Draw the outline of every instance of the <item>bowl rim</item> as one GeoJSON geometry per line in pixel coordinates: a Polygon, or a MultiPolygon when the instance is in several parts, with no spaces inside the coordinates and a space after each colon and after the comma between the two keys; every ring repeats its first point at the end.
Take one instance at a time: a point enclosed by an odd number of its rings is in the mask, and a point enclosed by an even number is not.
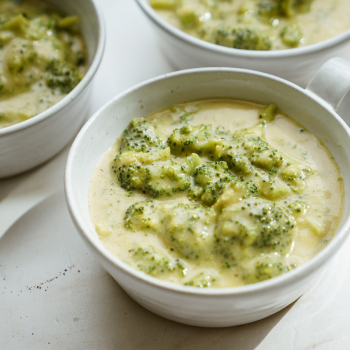
{"type": "Polygon", "coordinates": [[[82,79],[73,90],[72,90],[58,102],[41,113],[38,114],[29,119],[7,127],[0,129],[0,137],[12,134],[40,123],[56,114],[59,110],[63,109],[68,105],[82,93],[92,80],[98,69],[102,60],[105,47],[106,35],[104,19],[101,11],[95,0],[89,0],[95,13],[94,14],[97,21],[98,38],[96,51],[90,66],[82,79]]]}
{"type": "Polygon", "coordinates": [[[170,292],[206,297],[212,297],[223,296],[221,297],[238,296],[259,293],[290,284],[298,280],[303,279],[325,264],[336,252],[347,238],[350,233],[350,215],[345,221],[342,227],[339,226],[338,232],[332,239],[328,245],[307,262],[294,270],[282,275],[257,283],[235,287],[219,288],[199,288],[180,285],[155,278],[135,269],[128,265],[108,251],[102,244],[97,244],[98,238],[93,238],[87,232],[95,234],[81,216],[74,194],[74,189],[72,173],[78,149],[87,132],[97,119],[103,116],[103,112],[111,107],[125,96],[154,83],[160,83],[164,80],[181,75],[185,75],[221,72],[239,73],[247,75],[257,76],[263,79],[269,79],[283,84],[303,94],[322,107],[341,125],[350,140],[350,129],[340,116],[325,102],[309,91],[304,89],[293,83],[281,78],[265,73],[246,69],[222,67],[207,67],[205,68],[196,68],[178,71],[158,76],[138,84],[128,89],[117,95],[100,108],[86,123],[80,131],[73,143],[68,156],[65,172],[65,192],[68,209],[78,231],[83,240],[106,262],[113,265],[121,273],[126,274],[134,280],[146,284],[150,287],[166,290],[170,292]]]}
{"type": "Polygon", "coordinates": [[[246,50],[227,47],[210,43],[190,35],[180,29],[177,28],[169,23],[160,16],[157,13],[149,4],[147,0],[135,0],[143,12],[157,25],[163,29],[169,34],[185,42],[206,50],[230,56],[237,56],[243,58],[254,58],[265,59],[265,60],[273,58],[279,59],[318,53],[318,52],[327,50],[334,46],[337,46],[350,39],[350,28],[337,35],[322,41],[301,47],[278,50],[246,50]]]}

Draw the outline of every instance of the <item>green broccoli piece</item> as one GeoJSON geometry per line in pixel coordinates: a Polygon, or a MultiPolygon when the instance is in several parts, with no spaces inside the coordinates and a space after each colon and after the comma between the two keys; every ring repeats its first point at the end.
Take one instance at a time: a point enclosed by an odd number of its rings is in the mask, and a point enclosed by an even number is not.
{"type": "Polygon", "coordinates": [[[215,42],[220,45],[239,49],[250,50],[271,50],[272,45],[270,39],[265,35],[261,34],[255,30],[247,28],[233,28],[226,25],[220,25],[217,29],[215,37],[215,42]]]}
{"type": "Polygon", "coordinates": [[[155,127],[142,118],[138,119],[133,119],[128,129],[124,130],[123,137],[122,136],[120,151],[122,152],[126,151],[143,152],[152,152],[160,150],[165,148],[165,145],[156,132],[155,127]]]}
{"type": "Polygon", "coordinates": [[[297,14],[297,13],[310,11],[311,5],[313,0],[261,0],[257,6],[258,10],[258,14],[263,17],[269,18],[273,17],[284,16],[290,18],[297,14]]]}
{"type": "Polygon", "coordinates": [[[260,136],[251,136],[240,132],[234,134],[235,139],[232,143],[227,142],[222,145],[217,147],[215,151],[214,158],[215,160],[226,161],[229,168],[236,174],[241,174],[246,175],[250,174],[254,171],[254,167],[260,168],[270,172],[275,172],[283,163],[283,159],[276,149],[271,149],[268,143],[262,140],[260,136]]]}
{"type": "Polygon", "coordinates": [[[199,205],[187,204],[180,203],[176,206],[164,206],[163,210],[160,215],[162,216],[161,222],[163,225],[165,238],[170,245],[176,249],[186,257],[189,258],[205,258],[208,254],[209,256],[213,241],[213,237],[211,233],[210,227],[215,224],[215,213],[211,208],[207,208],[199,205]]]}
{"type": "Polygon", "coordinates": [[[269,18],[274,16],[278,16],[279,12],[279,8],[278,4],[276,0],[263,0],[259,2],[257,6],[258,7],[258,11],[257,11],[260,16],[263,16],[269,18]]]}
{"type": "Polygon", "coordinates": [[[9,20],[3,24],[1,26],[1,30],[8,30],[14,32],[23,37],[24,37],[30,24],[29,20],[22,15],[24,14],[17,14],[19,15],[13,17],[9,20]]]}
{"type": "Polygon", "coordinates": [[[217,280],[210,275],[210,274],[202,272],[191,280],[191,281],[184,283],[184,285],[189,286],[191,286],[199,288],[205,288],[213,286],[211,285],[217,280]]]}
{"type": "Polygon", "coordinates": [[[222,207],[217,220],[218,224],[215,230],[215,234],[219,251],[224,252],[224,257],[234,259],[244,257],[248,248],[256,255],[263,253],[278,253],[285,256],[291,246],[293,233],[295,225],[294,219],[282,208],[272,201],[261,199],[246,199],[239,202],[222,207]]]}
{"type": "Polygon", "coordinates": [[[291,17],[295,15],[295,10],[296,4],[295,0],[279,0],[279,3],[280,13],[287,17],[291,17]]]}
{"type": "Polygon", "coordinates": [[[183,276],[184,274],[185,267],[179,262],[174,263],[170,261],[170,259],[160,252],[155,251],[155,249],[151,246],[142,246],[137,249],[132,249],[129,251],[132,259],[136,265],[137,269],[153,276],[158,275],[156,276],[177,272],[183,276]]]}
{"type": "Polygon", "coordinates": [[[81,81],[81,76],[76,69],[70,67],[64,63],[56,61],[53,61],[47,65],[46,70],[45,81],[47,86],[53,89],[59,89],[63,93],[67,94],[74,89],[77,84],[81,81]]]}
{"type": "Polygon", "coordinates": [[[126,228],[133,231],[140,231],[145,230],[151,233],[157,234],[169,244],[172,249],[176,249],[185,256],[189,258],[198,258],[208,254],[212,245],[212,234],[211,226],[215,225],[215,214],[214,210],[199,205],[178,203],[178,205],[162,203],[156,205],[153,201],[143,201],[131,205],[127,210],[124,219],[124,223],[126,228]]]}
{"type": "Polygon", "coordinates": [[[226,185],[232,182],[236,181],[236,176],[232,174],[228,171],[228,167],[226,162],[220,161],[222,162],[214,162],[201,165],[197,167],[195,172],[193,176],[194,178],[194,183],[196,187],[190,190],[189,195],[195,198],[200,198],[204,204],[208,205],[212,205],[220,195],[226,185]]]}
{"type": "Polygon", "coordinates": [[[301,29],[297,23],[293,23],[284,27],[281,32],[282,41],[288,46],[293,47],[297,47],[300,43],[300,42],[303,37],[303,33],[302,33],[301,29]]]}
{"type": "Polygon", "coordinates": [[[258,116],[260,117],[258,118],[263,119],[267,121],[270,122],[274,120],[277,109],[277,106],[274,104],[270,104],[263,112],[263,113],[258,116]]]}
{"type": "Polygon", "coordinates": [[[255,283],[270,279],[278,276],[289,271],[289,267],[283,263],[279,257],[271,257],[267,256],[262,258],[257,259],[253,267],[248,269],[243,269],[243,273],[242,276],[246,283],[255,283]]]}
{"type": "Polygon", "coordinates": [[[201,163],[200,158],[196,155],[192,155],[186,159],[186,161],[180,164],[173,161],[170,156],[170,148],[164,150],[149,153],[135,152],[124,152],[118,155],[115,160],[115,164],[112,168],[117,175],[122,188],[129,191],[138,190],[145,194],[147,194],[154,198],[164,195],[171,196],[176,192],[188,190],[191,185],[191,176],[196,166],[201,163]]]}
{"type": "Polygon", "coordinates": [[[199,15],[197,14],[195,9],[189,6],[182,6],[177,9],[176,13],[182,25],[187,28],[192,28],[196,27],[200,24],[199,15]]]}
{"type": "Polygon", "coordinates": [[[305,12],[309,12],[311,8],[313,1],[314,0],[296,0],[296,6],[298,7],[298,11],[302,13],[305,12]]]}
{"type": "Polygon", "coordinates": [[[176,5],[177,4],[177,0],[150,0],[150,5],[155,9],[164,9],[169,10],[173,9],[176,5]]]}
{"type": "Polygon", "coordinates": [[[213,152],[217,144],[221,144],[223,140],[213,133],[211,125],[204,125],[196,126],[186,125],[178,129],[174,129],[173,133],[168,139],[168,143],[171,150],[174,154],[182,156],[187,155],[192,153],[196,153],[201,156],[209,154],[213,152]]]}
{"type": "Polygon", "coordinates": [[[126,228],[133,231],[140,231],[145,230],[152,231],[156,232],[159,228],[159,222],[157,208],[153,201],[149,200],[135,203],[128,208],[125,214],[124,219],[124,223],[126,228]]]}

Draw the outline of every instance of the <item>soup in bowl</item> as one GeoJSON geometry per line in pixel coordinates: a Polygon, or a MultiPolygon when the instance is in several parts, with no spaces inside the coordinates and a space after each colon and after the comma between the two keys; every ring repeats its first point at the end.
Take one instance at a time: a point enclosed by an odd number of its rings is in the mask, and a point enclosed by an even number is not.
{"type": "MultiPolygon", "coordinates": [[[[307,91],[279,78],[256,72],[230,68],[209,68],[179,72],[151,80],[121,94],[96,113],[80,132],[70,152],[66,172],[66,193],[69,210],[80,234],[103,266],[132,298],[148,309],[164,317],[187,324],[216,327],[242,324],[267,317],[295,300],[315,282],[347,236],[350,210],[347,198],[350,151],[349,129],[340,117],[312,91],[314,84],[307,91]]],[[[332,61],[327,71],[334,69],[332,61]]]]}
{"type": "Polygon", "coordinates": [[[2,1],[1,6],[2,12],[0,16],[0,55],[1,59],[0,76],[0,162],[0,179],[21,173],[41,164],[55,155],[76,135],[88,113],[91,82],[96,73],[103,56],[105,40],[103,20],[99,11],[93,0],[84,1],[25,0],[21,1],[2,1]]]}
{"type": "Polygon", "coordinates": [[[186,1],[136,0],[138,5],[153,26],[164,49],[164,53],[174,66],[180,69],[203,67],[234,67],[257,70],[278,76],[305,87],[319,68],[328,60],[334,57],[342,57],[349,60],[350,30],[345,12],[348,11],[348,6],[344,6],[344,1],[331,2],[326,0],[300,1],[269,0],[265,1],[201,1],[199,6],[197,0],[186,1]],[[186,27],[185,31],[178,28],[182,23],[177,17],[177,10],[188,14],[192,11],[196,17],[198,11],[198,27],[186,27]],[[259,4],[272,5],[264,7],[271,10],[272,14],[268,11],[263,16],[259,15],[259,4]],[[230,9],[216,16],[217,10],[211,9],[216,6],[230,9]],[[165,3],[171,4],[170,9],[165,7],[165,3]],[[206,19],[206,15],[209,19],[203,22],[199,19],[206,19]],[[309,12],[308,2],[312,6],[309,12]],[[281,9],[281,2],[286,5],[281,9]],[[305,2],[306,8],[300,5],[305,2]],[[243,11],[240,15],[240,4],[243,11]],[[194,34],[198,28],[199,34],[194,34]],[[204,18],[202,11],[204,6],[204,18]],[[289,15],[285,13],[287,8],[289,15]]]}

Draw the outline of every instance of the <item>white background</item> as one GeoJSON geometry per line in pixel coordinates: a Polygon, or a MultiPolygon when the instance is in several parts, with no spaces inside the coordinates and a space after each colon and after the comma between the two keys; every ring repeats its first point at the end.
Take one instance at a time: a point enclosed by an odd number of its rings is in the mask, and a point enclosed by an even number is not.
{"type": "MultiPolygon", "coordinates": [[[[63,190],[63,174],[69,146],[43,167],[12,179],[0,181],[0,257],[0,349],[198,349],[202,350],[213,349],[265,350],[314,349],[320,350],[339,349],[350,349],[350,253],[350,241],[345,245],[317,284],[297,301],[279,313],[259,322],[237,327],[218,329],[207,329],[181,325],[157,316],[142,308],[126,295],[114,280],[99,266],[83,244],[72,223],[66,208],[63,190]]],[[[91,115],[106,102],[125,89],[145,80],[175,70],[165,58],[149,23],[132,0],[97,0],[101,7],[106,21],[107,45],[103,61],[94,82],[91,106],[91,115]]]]}

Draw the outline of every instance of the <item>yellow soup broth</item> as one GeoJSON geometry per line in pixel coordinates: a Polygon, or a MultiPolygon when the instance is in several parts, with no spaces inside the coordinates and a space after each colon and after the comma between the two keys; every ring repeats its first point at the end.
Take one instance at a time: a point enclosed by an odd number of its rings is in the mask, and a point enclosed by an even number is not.
{"type": "Polygon", "coordinates": [[[102,243],[110,252],[135,269],[160,279],[182,285],[219,288],[245,285],[269,279],[294,269],[308,261],[327,245],[337,229],[343,209],[343,184],[338,167],[330,153],[320,140],[287,116],[274,105],[264,106],[252,103],[229,100],[205,100],[172,106],[141,119],[135,119],[100,160],[91,179],[89,201],[91,218],[102,243]]]}
{"type": "Polygon", "coordinates": [[[65,96],[79,83],[86,71],[86,50],[84,41],[78,28],[79,16],[66,16],[50,6],[45,1],[25,0],[0,0],[0,128],[7,127],[26,120],[44,111],[58,102],[65,96]]]}
{"type": "Polygon", "coordinates": [[[151,4],[161,17],[176,27],[197,38],[216,44],[234,48],[250,50],[276,50],[293,48],[313,44],[330,38],[341,33],[350,28],[350,8],[348,0],[207,0],[149,0],[151,4]]]}

